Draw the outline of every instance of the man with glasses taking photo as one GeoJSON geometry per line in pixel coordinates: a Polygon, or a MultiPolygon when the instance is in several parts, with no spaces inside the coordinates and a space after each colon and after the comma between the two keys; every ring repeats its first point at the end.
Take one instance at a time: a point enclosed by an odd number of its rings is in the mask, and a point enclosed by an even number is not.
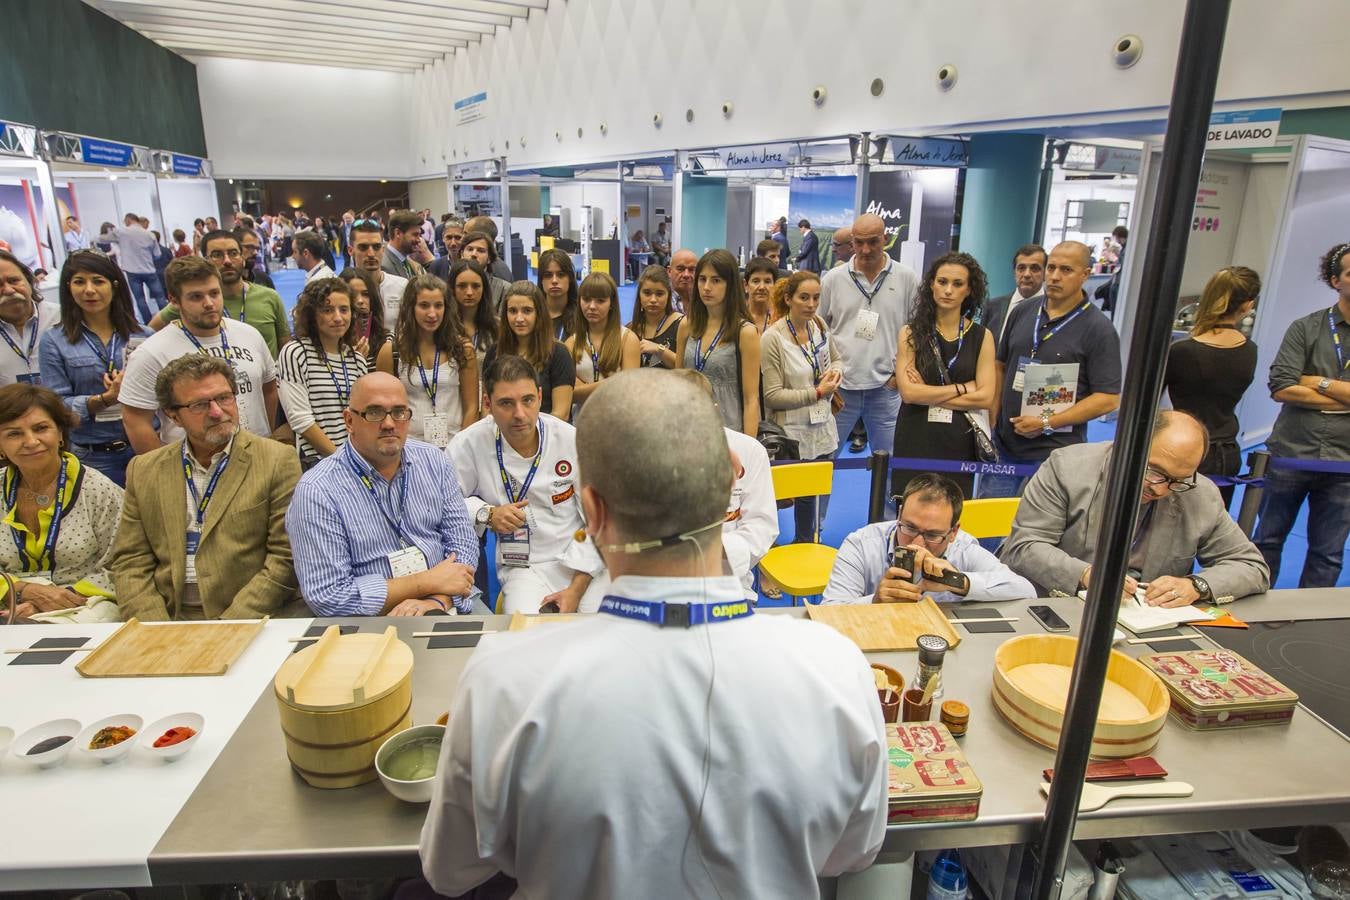
{"type": "MultiPolygon", "coordinates": [[[[1175,607],[1193,604],[1221,604],[1269,589],[1269,570],[1260,553],[1229,515],[1213,482],[1195,474],[1208,447],[1208,435],[1202,423],[1180,411],[1162,411],[1155,418],[1146,471],[1140,491],[1140,509],[1132,542],[1122,601],[1133,603],[1140,588],[1140,601],[1152,606],[1175,607]]],[[[1028,483],[1001,557],[1013,570],[1041,587],[1038,596],[1068,596],[1090,586],[1095,542],[1102,523],[1106,477],[1112,450],[1110,442],[1072,445],[1053,451],[1028,483]]]]}
{"type": "Polygon", "coordinates": [[[964,499],[958,484],[940,474],[923,474],[910,479],[902,497],[896,499],[899,506],[897,521],[872,523],[850,534],[840,548],[822,598],[825,603],[919,602],[926,593],[938,602],[1013,600],[1036,596],[1030,582],[1014,573],[959,526],[964,499]]]}
{"type": "Polygon", "coordinates": [[[297,487],[285,522],[295,550],[295,567],[304,600],[317,616],[383,615],[418,616],[429,614],[488,612],[472,583],[479,547],[454,468],[441,450],[407,436],[412,413],[403,384],[391,374],[375,372],[355,380],[344,416],[349,434],[348,443],[305,474],[297,487]]]}

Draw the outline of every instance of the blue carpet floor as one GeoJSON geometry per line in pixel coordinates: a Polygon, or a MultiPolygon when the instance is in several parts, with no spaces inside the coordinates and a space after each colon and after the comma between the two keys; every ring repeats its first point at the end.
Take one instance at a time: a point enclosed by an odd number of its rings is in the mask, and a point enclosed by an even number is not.
{"type": "MultiPolygon", "coordinates": [[[[848,470],[836,472],[829,508],[822,528],[822,542],[831,546],[839,546],[847,535],[866,523],[869,476],[865,470],[848,470]]],[[[1286,542],[1280,574],[1276,588],[1296,588],[1307,550],[1307,508],[1306,503],[1286,542]]],[[[288,311],[292,309],[304,282],[304,273],[292,268],[271,273],[288,311]]],[[[1089,425],[1089,441],[1113,440],[1115,432],[1114,422],[1095,422],[1089,425]]],[[[624,320],[628,319],[636,294],[636,285],[629,284],[619,287],[620,302],[624,320]]],[[[780,542],[790,541],[795,533],[791,509],[779,512],[780,542]]],[[[1350,587],[1350,565],[1343,570],[1338,586],[1350,587]]],[[[1232,509],[1234,513],[1240,508],[1242,493],[1240,488],[1236,493],[1232,509]]],[[[495,572],[493,573],[490,597],[496,594],[495,572]]],[[[760,598],[766,606],[784,602],[760,598]]],[[[856,456],[845,448],[842,457],[856,456]]]]}

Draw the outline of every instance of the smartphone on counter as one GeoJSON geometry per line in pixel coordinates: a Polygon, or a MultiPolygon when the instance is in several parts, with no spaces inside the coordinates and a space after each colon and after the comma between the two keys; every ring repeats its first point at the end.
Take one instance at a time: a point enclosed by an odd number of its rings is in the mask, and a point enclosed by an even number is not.
{"type": "Polygon", "coordinates": [[[1049,632],[1068,632],[1070,628],[1069,624],[1050,607],[1046,605],[1032,605],[1028,607],[1030,614],[1049,632]]]}

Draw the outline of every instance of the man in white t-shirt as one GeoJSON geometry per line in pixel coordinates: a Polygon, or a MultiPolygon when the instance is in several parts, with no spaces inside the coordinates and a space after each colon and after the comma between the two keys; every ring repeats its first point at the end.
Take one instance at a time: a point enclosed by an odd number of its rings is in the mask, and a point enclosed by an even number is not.
{"type": "Polygon", "coordinates": [[[224,299],[219,270],[207,259],[187,255],[171,262],[165,274],[170,303],[178,309],[181,319],[159,331],[129,355],[119,396],[128,439],[137,453],[145,453],[183,437],[183,431],[167,417],[161,417],[158,433],[153,426],[158,403],[155,392],[156,377],[167,362],[195,351],[224,359],[233,366],[238,384],[239,425],[258,436],[269,436],[277,414],[278,390],[273,359],[261,334],[252,325],[223,318],[224,299]]]}
{"type": "Polygon", "coordinates": [[[455,468],[469,514],[479,532],[489,528],[496,534],[496,569],[504,597],[498,613],[537,613],[546,605],[556,603],[560,612],[595,612],[608,584],[601,558],[589,541],[576,541],[576,535],[585,528],[580,505],[574,426],[539,411],[541,396],[534,369],[520,356],[499,356],[484,377],[484,399],[490,415],[456,434],[445,451],[455,468]]]}
{"type": "Polygon", "coordinates": [[[352,227],[350,251],[357,267],[366,270],[375,281],[381,296],[386,331],[392,333],[396,326],[403,292],[408,282],[407,278],[392,274],[381,267],[383,258],[384,242],[379,225],[369,220],[361,220],[352,227]]]}

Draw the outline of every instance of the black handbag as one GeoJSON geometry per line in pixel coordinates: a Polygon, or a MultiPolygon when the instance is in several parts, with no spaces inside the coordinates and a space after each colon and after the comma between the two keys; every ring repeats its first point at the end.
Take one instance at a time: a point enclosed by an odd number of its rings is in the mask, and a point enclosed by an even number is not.
{"type": "MultiPolygon", "coordinates": [[[[967,410],[960,410],[972,432],[978,461],[985,463],[993,463],[998,461],[998,454],[990,436],[981,426],[980,422],[973,413],[967,410]]],[[[944,365],[935,340],[930,345],[936,361],[938,373],[943,385],[947,384],[944,365]]]]}
{"type": "MultiPolygon", "coordinates": [[[[788,436],[783,427],[770,420],[761,420],[757,430],[757,440],[765,449],[770,461],[800,461],[800,446],[798,441],[788,436]]],[[[793,507],[794,500],[777,500],[777,508],[786,509],[793,507]]]]}

